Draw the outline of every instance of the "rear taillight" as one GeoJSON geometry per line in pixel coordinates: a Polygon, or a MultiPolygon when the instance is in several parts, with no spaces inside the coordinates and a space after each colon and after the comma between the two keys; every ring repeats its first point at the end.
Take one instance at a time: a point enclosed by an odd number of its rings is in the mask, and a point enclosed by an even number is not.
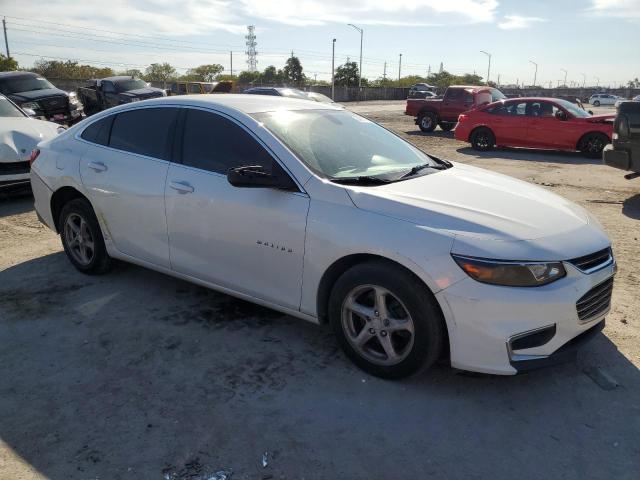
{"type": "Polygon", "coordinates": [[[460,114],[458,118],[458,122],[460,123],[464,121],[468,118],[467,115],[463,114],[460,114]]]}
{"type": "Polygon", "coordinates": [[[30,167],[33,164],[38,157],[40,153],[40,151],[39,149],[36,149],[32,150],[29,160],[30,167]]]}

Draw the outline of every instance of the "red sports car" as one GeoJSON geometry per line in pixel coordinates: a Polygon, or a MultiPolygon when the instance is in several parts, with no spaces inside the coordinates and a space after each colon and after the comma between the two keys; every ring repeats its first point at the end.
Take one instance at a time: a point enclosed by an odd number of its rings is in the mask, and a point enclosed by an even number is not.
{"type": "Polygon", "coordinates": [[[459,116],[455,132],[455,138],[462,141],[470,142],[475,149],[485,151],[497,146],[504,146],[579,151],[589,158],[600,158],[605,145],[610,143],[613,130],[613,122],[615,115],[600,115],[594,116],[574,104],[562,99],[546,98],[518,98],[495,102],[464,113],[459,116]]]}

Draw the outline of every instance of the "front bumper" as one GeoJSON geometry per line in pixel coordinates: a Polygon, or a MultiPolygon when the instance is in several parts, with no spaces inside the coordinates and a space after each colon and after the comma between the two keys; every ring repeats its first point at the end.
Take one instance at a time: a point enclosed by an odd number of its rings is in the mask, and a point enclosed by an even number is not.
{"type": "Polygon", "coordinates": [[[561,361],[567,359],[570,342],[602,322],[609,308],[582,322],[578,317],[576,302],[587,293],[613,276],[616,262],[590,274],[586,274],[566,262],[567,277],[550,284],[533,288],[504,287],[480,283],[467,277],[436,294],[446,319],[449,333],[451,362],[454,368],[493,374],[513,375],[531,368],[561,361]],[[554,335],[543,344],[518,350],[510,349],[510,340],[523,333],[542,329],[551,325],[555,327],[554,335]]]}

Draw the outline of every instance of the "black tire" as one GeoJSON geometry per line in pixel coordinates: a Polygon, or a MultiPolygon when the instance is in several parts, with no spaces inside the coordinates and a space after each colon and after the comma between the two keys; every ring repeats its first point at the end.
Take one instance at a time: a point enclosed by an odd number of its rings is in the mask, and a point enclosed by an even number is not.
{"type": "Polygon", "coordinates": [[[604,147],[610,142],[608,137],[604,134],[600,133],[591,133],[584,136],[580,142],[579,149],[584,156],[591,159],[596,159],[601,158],[604,147]]]}
{"type": "Polygon", "coordinates": [[[593,106],[598,107],[600,106],[600,101],[596,100],[595,102],[594,100],[593,106]]]}
{"type": "MultiPolygon", "coordinates": [[[[427,369],[440,357],[446,336],[445,323],[434,297],[425,285],[410,273],[393,263],[381,260],[375,260],[357,265],[346,272],[338,279],[332,290],[329,301],[329,317],[332,328],[345,354],[359,367],[366,372],[379,377],[393,379],[405,377],[427,369]],[[405,352],[398,363],[390,365],[383,365],[370,361],[351,344],[344,326],[343,309],[352,292],[360,288],[366,289],[373,286],[381,288],[391,294],[391,301],[399,300],[401,308],[405,308],[413,327],[413,340],[405,345],[405,352]]],[[[398,338],[393,336],[396,332],[386,333],[382,330],[378,330],[375,335],[370,336],[369,343],[375,347],[381,348],[380,335],[389,336],[388,341],[397,343],[398,338]]],[[[362,330],[375,331],[367,327],[374,326],[383,330],[386,319],[376,318],[378,324],[366,323],[364,317],[357,315],[363,325],[362,330]]],[[[390,312],[393,305],[389,304],[390,312]]]]}
{"type": "Polygon", "coordinates": [[[485,127],[482,127],[477,129],[472,133],[470,141],[472,146],[475,150],[482,151],[488,151],[492,149],[495,145],[495,136],[490,129],[485,127]]]}
{"type": "Polygon", "coordinates": [[[438,119],[436,114],[432,112],[422,112],[418,117],[418,125],[421,131],[426,133],[431,132],[435,129],[438,123],[438,119]]]}
{"type": "Polygon", "coordinates": [[[456,124],[454,123],[444,122],[440,122],[439,125],[441,129],[442,130],[446,132],[450,131],[454,128],[456,124]]]}
{"type": "Polygon", "coordinates": [[[77,198],[66,203],[62,208],[59,221],[59,228],[62,244],[67,256],[76,269],[85,274],[96,275],[102,274],[108,272],[112,266],[113,261],[107,252],[101,230],[98,221],[90,204],[86,199],[77,198]],[[87,246],[89,242],[84,241],[84,250],[91,253],[86,255],[88,262],[83,262],[79,257],[77,243],[74,245],[68,232],[67,222],[70,221],[77,224],[76,220],[84,223],[91,240],[91,249],[87,246]]]}

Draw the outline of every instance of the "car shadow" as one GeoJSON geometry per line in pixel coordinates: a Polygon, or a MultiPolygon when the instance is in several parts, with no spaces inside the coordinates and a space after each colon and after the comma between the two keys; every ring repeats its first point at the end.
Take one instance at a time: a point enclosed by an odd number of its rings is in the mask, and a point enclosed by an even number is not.
{"type": "Polygon", "coordinates": [[[622,208],[622,213],[629,218],[636,219],[640,220],[640,194],[637,194],[624,200],[622,208]]]}
{"type": "Polygon", "coordinates": [[[439,128],[431,132],[423,132],[419,130],[412,130],[403,132],[407,135],[412,136],[419,136],[424,137],[428,136],[440,138],[445,138],[454,139],[454,131],[444,131],[439,128]]]}
{"type": "Polygon", "coordinates": [[[505,147],[500,147],[484,152],[478,151],[468,146],[455,150],[459,153],[480,159],[485,158],[497,158],[513,160],[533,161],[547,163],[578,164],[602,164],[602,160],[598,159],[591,159],[584,157],[581,153],[577,152],[542,150],[505,147]]]}
{"type": "Polygon", "coordinates": [[[439,364],[424,374],[400,381],[385,381],[362,373],[344,357],[328,329],[136,266],[120,266],[107,276],[87,277],[73,270],[61,252],[17,264],[0,273],[0,423],[0,444],[11,448],[0,452],[9,473],[23,462],[50,480],[101,478],[207,478],[204,474],[230,468],[238,478],[327,478],[339,468],[345,478],[370,478],[374,464],[377,478],[394,478],[400,463],[404,477],[421,478],[425,472],[434,477],[507,478],[516,468],[524,478],[629,478],[637,469],[637,401],[640,390],[639,370],[602,334],[584,347],[577,362],[513,377],[465,374],[439,364]],[[268,467],[262,467],[261,458],[267,451],[268,467]],[[541,455],[545,462],[530,462],[541,455]]]}
{"type": "Polygon", "coordinates": [[[4,194],[4,196],[0,195],[0,218],[20,214],[25,213],[34,209],[34,199],[30,192],[22,192],[24,193],[4,194]]]}

